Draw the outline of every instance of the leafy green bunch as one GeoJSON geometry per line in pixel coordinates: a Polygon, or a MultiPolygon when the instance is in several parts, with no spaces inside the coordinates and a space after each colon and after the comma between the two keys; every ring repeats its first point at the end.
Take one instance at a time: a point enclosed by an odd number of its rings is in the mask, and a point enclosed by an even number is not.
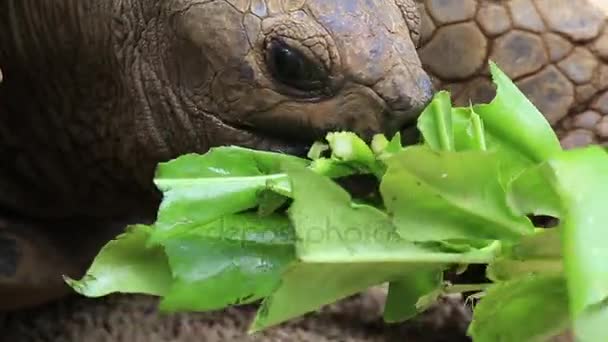
{"type": "Polygon", "coordinates": [[[351,132],[334,132],[312,147],[307,158],[237,147],[217,147],[203,155],[189,154],[158,166],[155,183],[164,195],[155,224],[132,226],[101,250],[82,280],[65,279],[80,295],[99,297],[118,292],[146,294],[161,297],[161,311],[206,311],[262,301],[250,331],[254,332],[271,327],[377,285],[390,285],[384,312],[385,322],[403,322],[426,310],[444,293],[480,291],[469,333],[475,341],[540,341],[571,328],[578,341],[608,341],[608,329],[603,327],[608,319],[608,209],[608,154],[598,146],[565,151],[545,118],[494,63],[490,67],[498,93],[491,103],[452,108],[448,92],[439,92],[417,121],[424,141],[417,145],[402,147],[399,135],[390,139],[378,134],[369,145],[351,132]],[[456,284],[443,279],[447,269],[465,270],[471,264],[487,265],[488,284],[456,284]],[[355,196],[339,184],[342,177],[364,174],[377,180],[377,189],[369,195],[355,196]],[[560,221],[554,229],[535,228],[530,216],[552,216],[560,221]]]}

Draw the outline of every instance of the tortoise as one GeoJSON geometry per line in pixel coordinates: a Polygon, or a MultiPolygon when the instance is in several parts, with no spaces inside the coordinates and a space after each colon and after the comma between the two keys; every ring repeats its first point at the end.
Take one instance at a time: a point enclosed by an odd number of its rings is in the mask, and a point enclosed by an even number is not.
{"type": "Polygon", "coordinates": [[[15,309],[39,305],[63,296],[67,289],[60,275],[79,276],[99,248],[127,224],[152,222],[161,197],[152,182],[156,164],[189,152],[205,153],[212,146],[233,145],[303,155],[314,141],[333,130],[349,130],[368,138],[381,131],[390,134],[412,128],[418,114],[432,97],[432,84],[418,58],[414,39],[420,23],[416,5],[413,0],[381,1],[336,1],[316,0],[247,1],[143,0],[139,2],[79,0],[7,0],[0,2],[0,60],[5,78],[0,89],[0,173],[0,207],[2,211],[0,231],[0,309],[15,309]]]}
{"type": "Polygon", "coordinates": [[[0,64],[5,78],[0,86],[1,191],[0,248],[0,309],[11,310],[40,305],[62,297],[69,292],[60,275],[79,276],[102,245],[130,223],[152,222],[161,197],[151,182],[156,164],[188,152],[202,153],[214,146],[232,144],[301,155],[311,143],[330,130],[347,129],[368,138],[375,133],[413,135],[415,120],[437,89],[451,89],[456,104],[490,99],[492,92],[485,63],[491,58],[516,81],[561,133],[574,127],[578,128],[562,140],[591,141],[603,138],[606,92],[606,17],[587,0],[514,0],[510,1],[436,0],[331,1],[323,0],[144,0],[137,2],[77,0],[4,0],[0,5],[0,64]]]}

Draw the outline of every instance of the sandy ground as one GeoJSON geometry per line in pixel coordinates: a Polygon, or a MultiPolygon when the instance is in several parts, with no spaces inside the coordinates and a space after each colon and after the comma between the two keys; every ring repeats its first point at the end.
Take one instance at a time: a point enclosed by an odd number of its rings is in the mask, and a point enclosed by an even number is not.
{"type": "Polygon", "coordinates": [[[460,342],[470,341],[465,334],[470,315],[459,299],[445,299],[441,305],[408,324],[387,325],[380,319],[384,300],[384,292],[372,291],[364,295],[356,296],[327,307],[317,312],[253,336],[246,335],[246,329],[255,312],[255,307],[245,307],[207,314],[192,314],[162,315],[156,312],[156,300],[149,297],[127,296],[114,296],[99,300],[72,298],[63,302],[34,310],[10,314],[0,314],[0,341],[13,342],[203,342],[293,341],[298,342],[324,342],[329,341],[362,342],[404,341],[413,342],[460,342]]]}

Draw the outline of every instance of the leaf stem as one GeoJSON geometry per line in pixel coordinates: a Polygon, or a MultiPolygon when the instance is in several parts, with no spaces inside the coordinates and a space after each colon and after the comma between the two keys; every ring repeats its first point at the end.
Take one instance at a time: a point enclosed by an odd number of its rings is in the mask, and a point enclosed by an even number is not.
{"type": "MultiPolygon", "coordinates": [[[[453,142],[450,138],[453,136],[450,133],[452,127],[450,119],[451,119],[451,114],[450,110],[446,110],[442,105],[448,102],[444,101],[434,101],[430,104],[435,107],[434,111],[436,114],[436,118],[438,133],[438,137],[440,145],[441,150],[446,151],[453,151],[453,142]]],[[[446,97],[450,95],[445,94],[446,97]]]]}
{"type": "Polygon", "coordinates": [[[485,138],[483,123],[479,115],[473,111],[471,106],[471,125],[473,137],[474,140],[480,150],[485,151],[487,150],[487,146],[485,138]]]}

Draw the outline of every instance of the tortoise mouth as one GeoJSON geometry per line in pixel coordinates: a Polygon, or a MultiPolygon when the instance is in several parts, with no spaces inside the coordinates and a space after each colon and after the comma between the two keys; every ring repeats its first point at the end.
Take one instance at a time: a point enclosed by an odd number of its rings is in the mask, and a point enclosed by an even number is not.
{"type": "Polygon", "coordinates": [[[224,131],[224,135],[228,138],[228,145],[236,145],[247,148],[292,155],[299,157],[306,157],[314,141],[309,141],[293,139],[283,136],[251,127],[228,122],[222,120],[216,116],[212,116],[212,120],[214,120],[216,125],[220,127],[224,131]]]}
{"type": "MultiPolygon", "coordinates": [[[[234,144],[248,148],[286,154],[304,158],[306,157],[312,145],[317,141],[324,140],[326,134],[333,131],[338,131],[349,130],[340,128],[330,129],[326,129],[311,133],[308,138],[304,138],[300,135],[283,134],[276,129],[261,128],[224,121],[216,116],[213,116],[214,121],[226,131],[227,137],[236,138],[234,144]]],[[[417,128],[416,120],[409,120],[398,129],[401,134],[401,141],[404,146],[416,144],[420,141],[420,133],[417,128]]],[[[368,134],[360,137],[370,144],[373,134],[368,134]]]]}
{"type": "MultiPolygon", "coordinates": [[[[252,137],[252,143],[245,146],[251,148],[292,155],[304,158],[307,156],[310,149],[315,142],[323,140],[325,134],[321,134],[317,139],[305,140],[292,139],[280,134],[274,134],[270,132],[253,128],[224,123],[239,134],[246,135],[252,137]]],[[[415,123],[410,123],[401,127],[399,131],[401,135],[401,139],[402,145],[407,146],[419,143],[421,136],[415,123]]],[[[370,143],[372,138],[362,138],[370,143]]],[[[324,133],[332,131],[330,130],[324,133]]]]}

